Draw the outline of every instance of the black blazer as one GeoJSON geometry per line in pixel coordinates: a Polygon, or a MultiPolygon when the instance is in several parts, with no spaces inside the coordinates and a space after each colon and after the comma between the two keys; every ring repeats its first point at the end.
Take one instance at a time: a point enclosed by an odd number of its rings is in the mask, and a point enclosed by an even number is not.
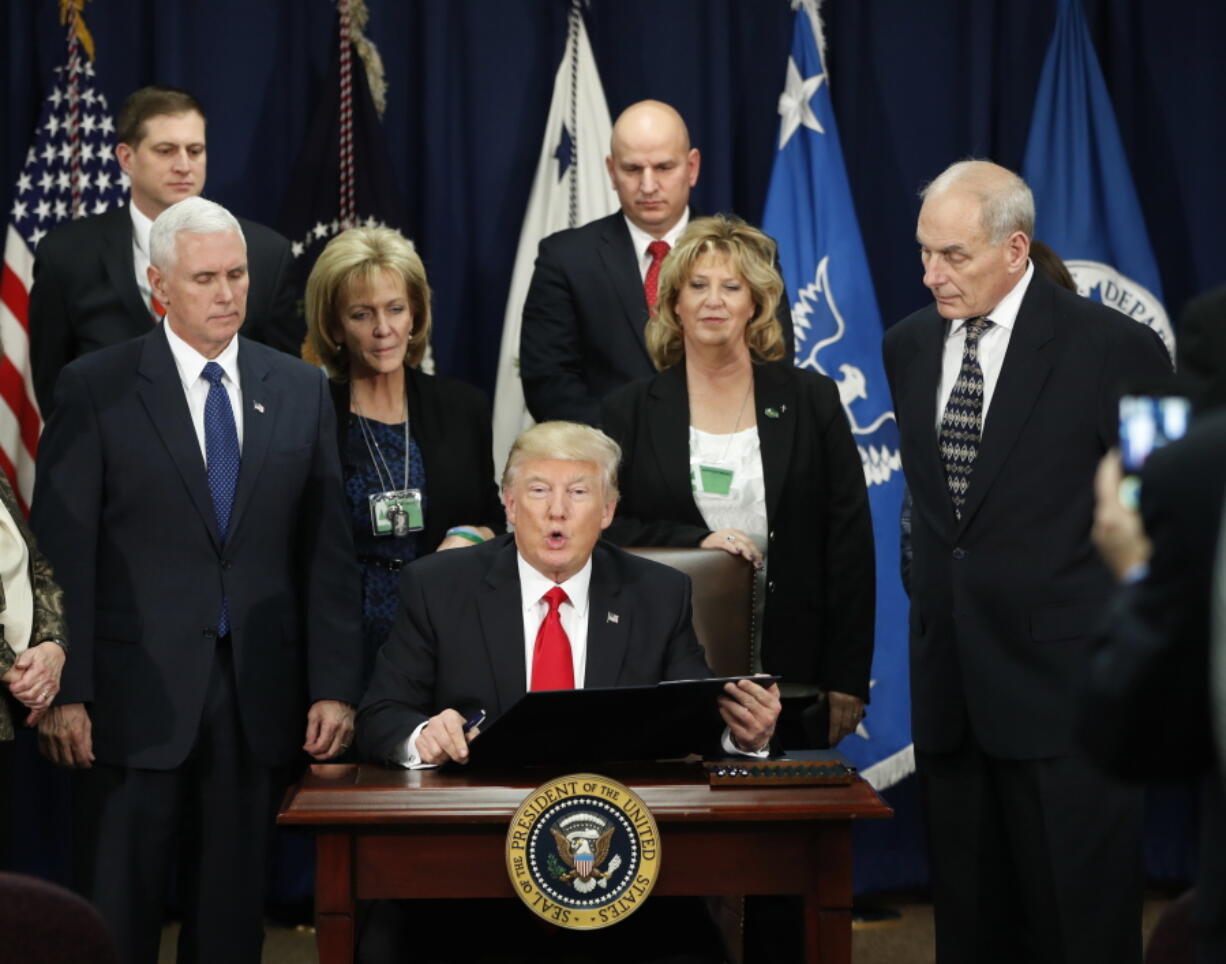
{"type": "MultiPolygon", "coordinates": [[[[144,302],[135,281],[131,216],[127,204],[101,214],[64,224],[47,235],[37,247],[29,309],[31,362],[36,396],[45,420],[53,408],[55,383],[63,367],[79,355],[144,334],[153,326],[149,305],[144,302]]],[[[305,333],[304,323],[297,314],[291,267],[293,260],[288,240],[265,226],[239,218],[246,242],[250,280],[243,335],[298,357],[305,333]]]]}
{"type": "Polygon", "coordinates": [[[1145,464],[1141,478],[1141,514],[1153,548],[1146,577],[1119,590],[1098,649],[1091,662],[1087,697],[1083,705],[1082,728],[1097,759],[1113,772],[1136,779],[1160,779],[1212,769],[1209,679],[1212,591],[1226,479],[1226,413],[1217,412],[1194,425],[1186,438],[1154,453],[1145,464]],[[1155,725],[1155,713],[1168,716],[1160,725],[1155,725]]]}
{"type": "Polygon", "coordinates": [[[1171,371],[1167,353],[1154,332],[1117,312],[1057,287],[1036,271],[1024,297],[988,413],[961,521],[955,519],[937,443],[937,399],[947,323],[931,305],[891,327],[884,339],[884,362],[899,425],[902,463],[913,500],[910,639],[913,740],[918,749],[936,754],[959,746],[967,718],[980,745],[992,756],[1032,758],[1070,754],[1076,747],[1074,725],[1078,691],[1093,634],[1113,590],[1113,581],[1089,540],[1094,504],[1093,479],[1099,459],[1118,440],[1118,393],[1126,380],[1156,377],[1171,371]]]}
{"type": "Polygon", "coordinates": [[[57,405],[40,443],[32,526],[63,587],[72,646],[57,703],[85,702],[90,712],[95,756],[104,764],[167,770],[182,764],[195,740],[208,684],[223,591],[228,601],[238,698],[244,731],[255,757],[270,767],[289,763],[301,753],[308,701],[335,699],[356,703],[360,695],[361,648],[359,583],[335,446],[334,414],[323,375],[305,362],[241,338],[238,359],[244,411],[241,466],[228,535],[223,544],[217,530],[204,461],[166,334],[158,327],[144,336],[84,356],[65,368],[57,390],[57,405]]]}
{"type": "MultiPolygon", "coordinates": [[[[644,334],[648,313],[642,280],[625,216],[620,211],[577,228],[558,232],[541,241],[534,273],[525,301],[520,346],[520,371],[527,407],[536,421],[560,419],[599,425],[601,399],[615,389],[635,379],[650,376],[655,369],[647,353],[644,334]]],[[[778,313],[790,362],[794,349],[792,320],[786,297],[781,302],[778,313]]]]}
{"type": "MultiPolygon", "coordinates": [[[[462,382],[406,369],[406,389],[410,414],[410,432],[420,448],[425,467],[428,502],[421,542],[422,554],[433,552],[449,528],[456,525],[485,525],[497,532],[505,531],[505,514],[499,498],[492,462],[492,433],[488,403],[479,390],[462,382]]],[[[347,425],[350,412],[349,383],[332,381],[329,386],[336,413],[338,446],[342,466],[350,468],[347,425]]]]}
{"type": "MultiPolygon", "coordinates": [[[[432,554],[406,567],[400,586],[401,606],[397,621],[382,649],[358,715],[357,738],[363,758],[381,762],[399,761],[405,741],[419,723],[447,707],[467,714],[483,708],[492,722],[526,692],[525,648],[517,552],[513,535],[509,534],[471,549],[432,554]]],[[[669,679],[705,678],[711,675],[691,626],[689,577],[666,566],[634,557],[600,542],[594,549],[590,594],[585,687],[646,685],[669,679]],[[604,613],[617,613],[617,622],[604,618],[604,613]]]]}
{"type": "MultiPolygon", "coordinates": [[[[754,367],[754,401],[763,465],[769,530],[767,594],[763,628],[763,667],[769,672],[781,674],[786,682],[812,683],[867,699],[874,640],[875,590],[874,543],[863,469],[835,384],[828,377],[779,362],[754,367]]],[[[689,411],[684,362],[649,379],[627,386],[606,399],[602,416],[606,431],[623,446],[620,506],[606,537],[620,545],[696,545],[710,532],[694,502],[689,482],[689,411]]]]}

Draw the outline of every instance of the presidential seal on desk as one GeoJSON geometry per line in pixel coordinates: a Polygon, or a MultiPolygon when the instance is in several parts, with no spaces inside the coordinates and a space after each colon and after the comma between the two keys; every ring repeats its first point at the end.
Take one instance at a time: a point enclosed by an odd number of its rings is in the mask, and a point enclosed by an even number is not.
{"type": "Polygon", "coordinates": [[[536,914],[553,924],[572,929],[595,929],[610,926],[629,916],[645,901],[654,886],[660,866],[660,844],[656,821],[642,800],[625,785],[595,774],[571,774],[551,781],[530,792],[512,818],[506,840],[506,861],[511,883],[521,900],[536,914]]]}

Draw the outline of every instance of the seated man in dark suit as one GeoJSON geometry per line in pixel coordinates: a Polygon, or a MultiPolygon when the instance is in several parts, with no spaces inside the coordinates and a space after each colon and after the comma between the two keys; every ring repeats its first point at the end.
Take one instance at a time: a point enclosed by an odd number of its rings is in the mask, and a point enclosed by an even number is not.
{"type": "MultiPolygon", "coordinates": [[[[579,424],[553,422],[535,426],[516,440],[501,481],[507,518],[516,531],[462,553],[439,553],[412,564],[401,581],[401,613],[381,651],[359,714],[358,739],[364,758],[405,765],[466,761],[475,729],[463,732],[464,713],[485,709],[491,722],[528,690],[639,685],[711,675],[691,626],[689,577],[665,566],[641,559],[598,541],[616,510],[619,446],[600,431],[579,424]]],[[[760,753],[768,746],[780,708],[778,692],[742,679],[720,696],[720,713],[727,725],[723,748],[729,752],[760,753]]]]}
{"type": "MultiPolygon", "coordinates": [[[[139,89],[129,96],[118,114],[116,157],[131,186],[131,204],[65,224],[49,234],[38,244],[29,309],[32,370],[36,395],[44,420],[51,415],[56,380],[65,364],[87,352],[141,335],[160,320],[166,310],[153,297],[147,275],[149,264],[149,234],[153,221],[173,203],[202,193],[206,176],[205,112],[192,94],[174,88],[152,86],[139,89]]],[[[288,241],[273,230],[240,218],[251,276],[244,336],[297,356],[306,330],[297,315],[290,271],[292,256],[288,241]]]]}
{"type": "MultiPolygon", "coordinates": [[[[599,425],[601,399],[614,389],[655,372],[645,346],[644,327],[656,301],[660,264],[693,215],[688,202],[700,170],[700,152],[692,146],[684,120],[673,107],[650,99],[629,106],[614,124],[606,165],[622,210],[577,228],[556,233],[542,240],[524,307],[520,347],[520,369],[527,408],[536,421],[562,419],[599,425]]],[[[794,350],[792,321],[785,298],[778,311],[786,342],[786,363],[790,364],[794,350]]]]}
{"type": "MultiPolygon", "coordinates": [[[[507,518],[516,531],[460,553],[437,553],[410,564],[400,584],[401,606],[393,631],[381,650],[359,713],[357,739],[364,758],[403,765],[467,762],[476,727],[464,732],[465,715],[484,708],[493,721],[528,690],[636,685],[711,675],[691,626],[689,577],[675,570],[631,555],[598,540],[616,510],[619,446],[598,430],[579,424],[552,421],[529,428],[513,445],[501,483],[507,518]]],[[[365,962],[400,959],[411,940],[415,959],[482,959],[481,954],[533,947],[533,959],[597,953],[600,960],[710,960],[718,957],[714,936],[698,905],[664,898],[596,939],[595,934],[526,928],[531,915],[517,905],[485,900],[474,918],[453,906],[407,908],[381,901],[370,910],[358,958],[365,962]],[[439,925],[454,917],[459,927],[439,925]],[[434,934],[442,945],[428,946],[434,934]]],[[[743,679],[719,697],[725,752],[765,754],[781,707],[778,691],[743,679]]]]}

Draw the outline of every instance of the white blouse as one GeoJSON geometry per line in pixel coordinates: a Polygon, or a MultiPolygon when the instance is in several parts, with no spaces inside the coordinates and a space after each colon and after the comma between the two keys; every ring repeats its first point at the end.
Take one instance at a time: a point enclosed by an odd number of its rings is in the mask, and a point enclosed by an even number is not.
{"type": "Polygon", "coordinates": [[[704,432],[691,426],[689,438],[692,492],[695,503],[708,527],[714,530],[733,528],[745,531],[764,554],[767,547],[768,524],[766,508],[764,478],[759,440],[756,426],[731,434],[713,434],[704,432]],[[701,466],[732,472],[731,483],[727,495],[704,491],[701,466]]]}

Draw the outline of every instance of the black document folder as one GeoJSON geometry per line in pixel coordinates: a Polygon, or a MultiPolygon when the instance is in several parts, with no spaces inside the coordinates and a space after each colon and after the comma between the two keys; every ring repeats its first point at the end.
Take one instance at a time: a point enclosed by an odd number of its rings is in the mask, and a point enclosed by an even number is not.
{"type": "MultiPolygon", "coordinates": [[[[644,686],[528,692],[477,735],[470,745],[469,767],[499,767],[537,765],[564,765],[589,766],[609,762],[680,758],[692,753],[718,754],[723,725],[716,703],[725,683],[745,677],[733,677],[665,682],[644,686]]],[[[754,677],[762,685],[768,685],[778,677],[754,677]]]]}

